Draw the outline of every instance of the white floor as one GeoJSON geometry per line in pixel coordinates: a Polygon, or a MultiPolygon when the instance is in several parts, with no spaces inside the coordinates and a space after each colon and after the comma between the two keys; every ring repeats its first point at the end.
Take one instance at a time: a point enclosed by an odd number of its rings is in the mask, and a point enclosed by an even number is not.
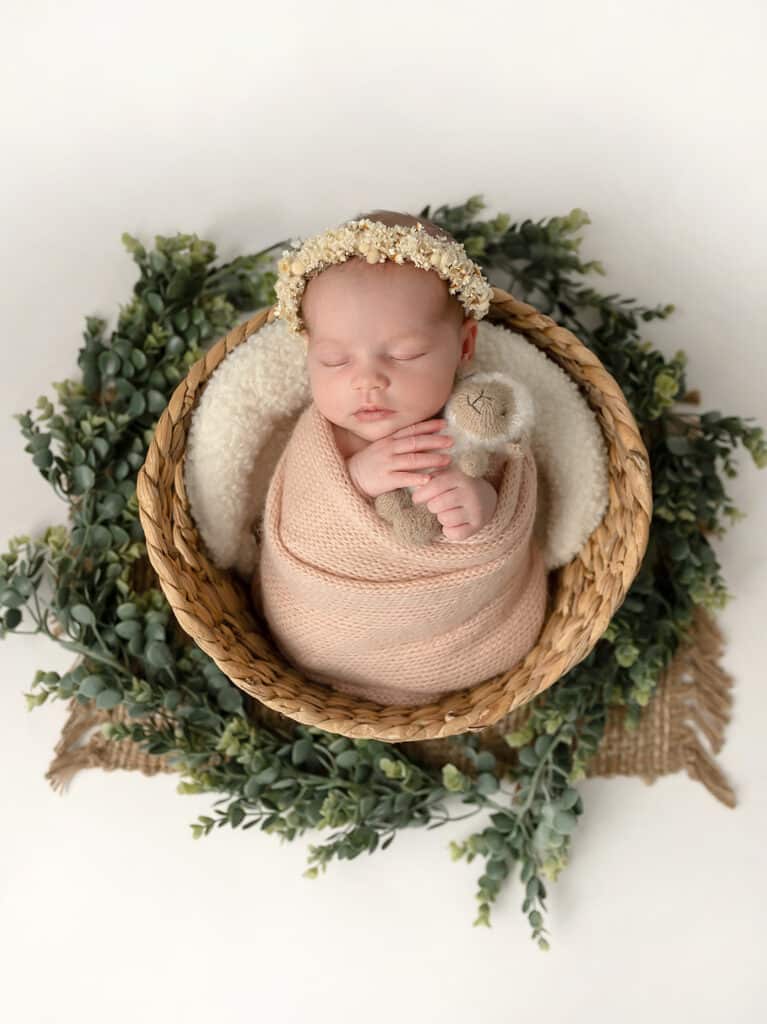
{"type": "MultiPolygon", "coordinates": [[[[688,384],[703,391],[703,408],[757,418],[766,428],[764,335],[765,139],[762,113],[764,14],[756,2],[676,4],[545,3],[520,9],[492,0],[476,10],[449,0],[440,6],[282,3],[270,11],[227,0],[217,5],[136,2],[118,14],[86,0],[59,6],[33,0],[6,18],[9,59],[2,70],[6,159],[0,172],[5,247],[0,285],[5,325],[0,382],[0,441],[5,497],[0,508],[0,542],[65,521],[65,510],[34,468],[12,415],[33,408],[38,395],[56,396],[50,383],[75,375],[85,315],[115,316],[130,297],[135,269],[119,238],[193,231],[217,243],[221,260],[320,229],[372,205],[412,210],[484,192],[489,211],[538,218],[583,207],[591,216],[582,255],[604,261],[609,275],[592,286],[647,303],[676,302],[672,320],[642,331],[663,352],[688,351],[688,384]]],[[[733,601],[720,617],[727,639],[726,667],[736,678],[734,716],[719,760],[736,790],[739,806],[731,811],[683,774],[647,785],[636,779],[590,780],[581,785],[587,810],[574,837],[572,858],[548,898],[551,951],[542,954],[530,940],[518,882],[497,903],[491,929],[471,928],[478,863],[451,862],[447,845],[480,827],[479,817],[442,830],[403,832],[386,852],[331,866],[316,882],[301,877],[315,834],[286,845],[256,830],[220,830],[193,842],[189,826],[213,799],[176,794],[177,777],[85,770],[58,796],[44,778],[66,714],[61,703],[27,712],[24,696],[37,669],[67,669],[73,658],[46,639],[8,637],[0,648],[0,970],[3,1018],[15,1024],[276,1019],[292,1022],[513,1020],[522,1012],[543,1020],[753,1022],[765,1000],[765,747],[766,475],[739,453],[740,476],[724,485],[746,517],[715,545],[733,601]]]]}

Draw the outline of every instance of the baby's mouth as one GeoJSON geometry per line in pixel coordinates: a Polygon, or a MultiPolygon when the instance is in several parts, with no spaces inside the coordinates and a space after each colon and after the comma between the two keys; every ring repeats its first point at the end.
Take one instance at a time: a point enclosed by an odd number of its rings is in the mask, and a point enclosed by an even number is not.
{"type": "Polygon", "coordinates": [[[394,415],[394,411],[386,409],[366,410],[359,410],[353,414],[353,418],[358,422],[362,423],[369,422],[376,422],[388,419],[394,415]]]}

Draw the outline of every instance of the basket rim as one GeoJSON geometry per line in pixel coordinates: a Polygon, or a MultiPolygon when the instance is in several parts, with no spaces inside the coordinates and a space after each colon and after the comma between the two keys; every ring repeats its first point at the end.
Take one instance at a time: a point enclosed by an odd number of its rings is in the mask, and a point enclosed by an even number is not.
{"type": "Polygon", "coordinates": [[[334,690],[307,678],[284,658],[269,634],[267,624],[252,606],[244,582],[212,562],[192,518],[183,475],[188,431],[196,401],[222,359],[273,319],[274,306],[264,308],[217,340],[178,384],[159,419],[137,481],[138,510],[147,545],[147,555],[181,629],[208,654],[233,683],[260,703],[298,722],[350,737],[399,742],[439,738],[487,728],[549,687],[587,656],[603,633],[638,572],[648,545],[653,496],[649,458],[634,417],[618,384],[594,353],[567,328],[496,286],[486,319],[523,335],[565,370],[575,381],[598,421],[608,456],[608,506],[602,520],[570,563],[548,573],[549,602],[543,627],[533,648],[513,669],[423,705],[381,705],[334,690]]]}

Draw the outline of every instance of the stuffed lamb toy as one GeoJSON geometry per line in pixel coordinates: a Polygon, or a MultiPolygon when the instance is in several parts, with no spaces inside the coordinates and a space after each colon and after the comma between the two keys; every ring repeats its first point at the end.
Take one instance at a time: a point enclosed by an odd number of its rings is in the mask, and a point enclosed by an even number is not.
{"type": "MultiPolygon", "coordinates": [[[[519,381],[502,371],[471,372],[456,378],[454,388],[440,416],[449,422],[439,433],[448,434],[454,439],[452,463],[469,477],[481,477],[491,474],[507,454],[507,445],[530,437],[534,420],[533,400],[530,391],[519,381]]],[[[408,486],[376,496],[374,504],[376,512],[391,525],[396,536],[402,543],[419,546],[427,544],[440,535],[442,528],[436,513],[431,512],[425,504],[414,505],[411,496],[416,487],[408,486]]],[[[434,474],[445,467],[441,465],[423,471],[434,474]]]]}

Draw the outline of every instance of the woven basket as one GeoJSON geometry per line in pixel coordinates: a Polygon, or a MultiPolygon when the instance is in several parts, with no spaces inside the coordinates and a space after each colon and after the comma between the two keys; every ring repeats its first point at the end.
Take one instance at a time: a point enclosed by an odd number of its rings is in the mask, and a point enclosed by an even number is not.
{"type": "Polygon", "coordinates": [[[180,626],[236,685],[267,707],[296,721],[350,737],[379,739],[388,742],[435,739],[488,727],[553,684],[590,652],[618,609],[638,571],[648,543],[652,504],[648,454],[620,388],[595,355],[566,328],[496,287],[487,319],[523,335],[541,349],[575,380],[598,419],[609,455],[609,505],[602,521],[573,561],[550,574],[547,616],[536,645],[515,669],[422,706],[385,706],[347,695],[306,678],[286,660],[272,640],[267,623],[252,607],[247,587],[237,575],[215,567],[192,519],[184,484],[185,449],[193,408],[206,383],[223,358],[265,325],[271,310],[266,308],[216,342],[178,385],[160,418],[137,482],[139,514],[146,539],[148,557],[180,626]]]}

